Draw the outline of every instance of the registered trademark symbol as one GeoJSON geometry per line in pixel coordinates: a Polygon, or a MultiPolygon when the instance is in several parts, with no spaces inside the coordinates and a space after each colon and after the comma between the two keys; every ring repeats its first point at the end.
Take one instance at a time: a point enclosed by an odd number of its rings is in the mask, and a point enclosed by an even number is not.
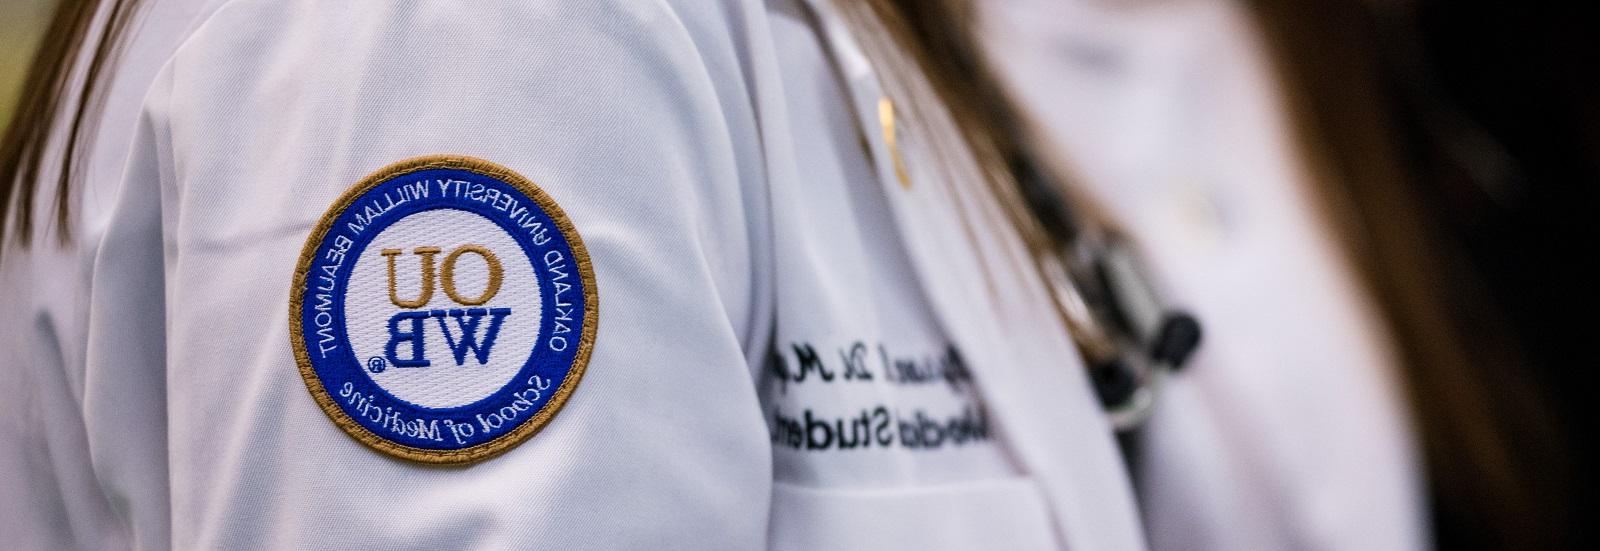
{"type": "Polygon", "coordinates": [[[386,363],[385,359],[379,356],[372,356],[367,362],[367,367],[370,372],[375,373],[382,373],[386,367],[386,363]]]}

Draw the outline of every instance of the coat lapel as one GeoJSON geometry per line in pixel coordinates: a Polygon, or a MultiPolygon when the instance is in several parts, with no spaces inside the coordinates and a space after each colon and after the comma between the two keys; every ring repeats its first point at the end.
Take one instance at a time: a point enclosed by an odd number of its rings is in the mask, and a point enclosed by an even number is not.
{"type": "Polygon", "coordinates": [[[1043,285],[1003,215],[981,197],[963,195],[960,186],[941,185],[931,179],[941,177],[920,143],[902,128],[895,128],[895,151],[888,142],[880,110],[886,95],[869,61],[827,0],[808,0],[849,91],[862,136],[923,290],[950,339],[961,349],[1006,444],[1024,472],[1036,481],[1049,502],[1061,542],[1069,549],[1143,549],[1144,542],[1128,476],[1110,427],[1092,391],[1083,365],[1043,285]],[[895,154],[901,155],[910,185],[903,184],[895,166],[895,154]]]}

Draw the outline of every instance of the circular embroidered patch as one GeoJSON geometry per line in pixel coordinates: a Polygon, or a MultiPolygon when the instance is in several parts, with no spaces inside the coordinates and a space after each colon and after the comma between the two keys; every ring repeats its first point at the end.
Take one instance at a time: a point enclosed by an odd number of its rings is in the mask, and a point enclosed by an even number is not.
{"type": "Polygon", "coordinates": [[[459,156],[428,156],[392,164],[363,179],[336,202],[307,239],[294,278],[290,302],[291,341],[303,379],[315,400],[340,428],[367,445],[394,456],[429,463],[469,463],[492,457],[526,440],[552,418],[579,383],[593,347],[597,321],[597,298],[592,267],[579,235],[558,205],[536,185],[507,168],[486,161],[459,156]]]}

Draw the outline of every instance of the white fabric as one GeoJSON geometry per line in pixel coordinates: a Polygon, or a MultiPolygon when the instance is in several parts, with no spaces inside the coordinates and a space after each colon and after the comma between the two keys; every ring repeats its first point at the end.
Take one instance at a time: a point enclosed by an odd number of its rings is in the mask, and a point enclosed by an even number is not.
{"type": "Polygon", "coordinates": [[[889,492],[867,489],[822,489],[777,483],[774,488],[774,510],[784,512],[773,519],[771,549],[800,551],[834,549],[912,549],[922,551],[952,551],[990,549],[1014,551],[1056,549],[1045,502],[1034,484],[1024,480],[981,483],[981,485],[951,484],[917,490],[889,492]],[[961,528],[933,528],[931,523],[940,521],[931,512],[961,510],[961,528]],[[836,527],[830,530],[815,530],[817,524],[836,527]]]}
{"type": "Polygon", "coordinates": [[[3,281],[24,300],[7,306],[8,319],[49,321],[3,325],[7,381],[24,381],[0,411],[19,422],[0,435],[17,442],[64,441],[45,456],[5,453],[5,481],[51,472],[56,485],[6,482],[5,511],[64,500],[65,507],[0,518],[0,528],[24,549],[69,547],[341,549],[429,548],[744,549],[826,546],[890,549],[983,542],[1008,548],[1136,549],[1143,546],[1128,479],[1066,335],[1028,271],[1007,271],[1017,244],[1001,235],[970,236],[955,197],[940,193],[923,147],[907,144],[907,163],[923,184],[906,191],[882,174],[882,136],[859,132],[862,73],[841,72],[807,8],[791,2],[341,2],[157,1],[124,62],[91,161],[97,168],[73,247],[6,252],[3,281]],[[582,383],[547,427],[505,455],[465,468],[426,467],[379,454],[345,435],[314,404],[295,366],[287,329],[289,284],[305,237],[334,199],[372,170],[408,157],[462,153],[502,164],[540,184],[570,217],[591,255],[600,301],[596,346],[582,383]],[[823,450],[788,446],[780,414],[809,431],[805,411],[846,428],[863,409],[877,447],[823,450]],[[823,363],[798,381],[802,344],[823,363]],[[848,364],[875,373],[871,380],[844,378],[848,364]],[[953,349],[972,381],[951,375],[953,349]],[[987,296],[986,276],[1005,283],[987,296]]]}
{"type": "Polygon", "coordinates": [[[1188,370],[1171,379],[1141,440],[1140,497],[1153,549],[1415,549],[1427,547],[1425,503],[1417,446],[1401,396],[1394,359],[1375,315],[1316,206],[1314,189],[1293,147],[1291,132],[1263,45],[1243,6],[1230,0],[1170,0],[1155,2],[1013,0],[983,3],[982,25],[991,57],[1049,140],[1058,145],[1078,185],[1141,244],[1176,299],[1204,322],[1205,341],[1188,370]]]}

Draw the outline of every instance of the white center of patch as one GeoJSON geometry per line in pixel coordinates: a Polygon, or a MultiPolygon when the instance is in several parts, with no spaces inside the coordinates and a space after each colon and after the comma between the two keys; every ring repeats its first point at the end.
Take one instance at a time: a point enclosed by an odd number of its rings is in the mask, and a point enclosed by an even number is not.
{"type": "Polygon", "coordinates": [[[380,387],[400,400],[431,409],[463,406],[482,400],[506,386],[528,361],[538,339],[542,305],[538,282],[531,260],[513,238],[486,217],[462,210],[436,209],[413,214],[385,228],[361,251],[350,276],[344,306],[349,344],[364,372],[380,387]],[[388,270],[391,261],[395,267],[392,281],[388,270]],[[423,283],[431,283],[431,291],[423,289],[423,283]]]}

